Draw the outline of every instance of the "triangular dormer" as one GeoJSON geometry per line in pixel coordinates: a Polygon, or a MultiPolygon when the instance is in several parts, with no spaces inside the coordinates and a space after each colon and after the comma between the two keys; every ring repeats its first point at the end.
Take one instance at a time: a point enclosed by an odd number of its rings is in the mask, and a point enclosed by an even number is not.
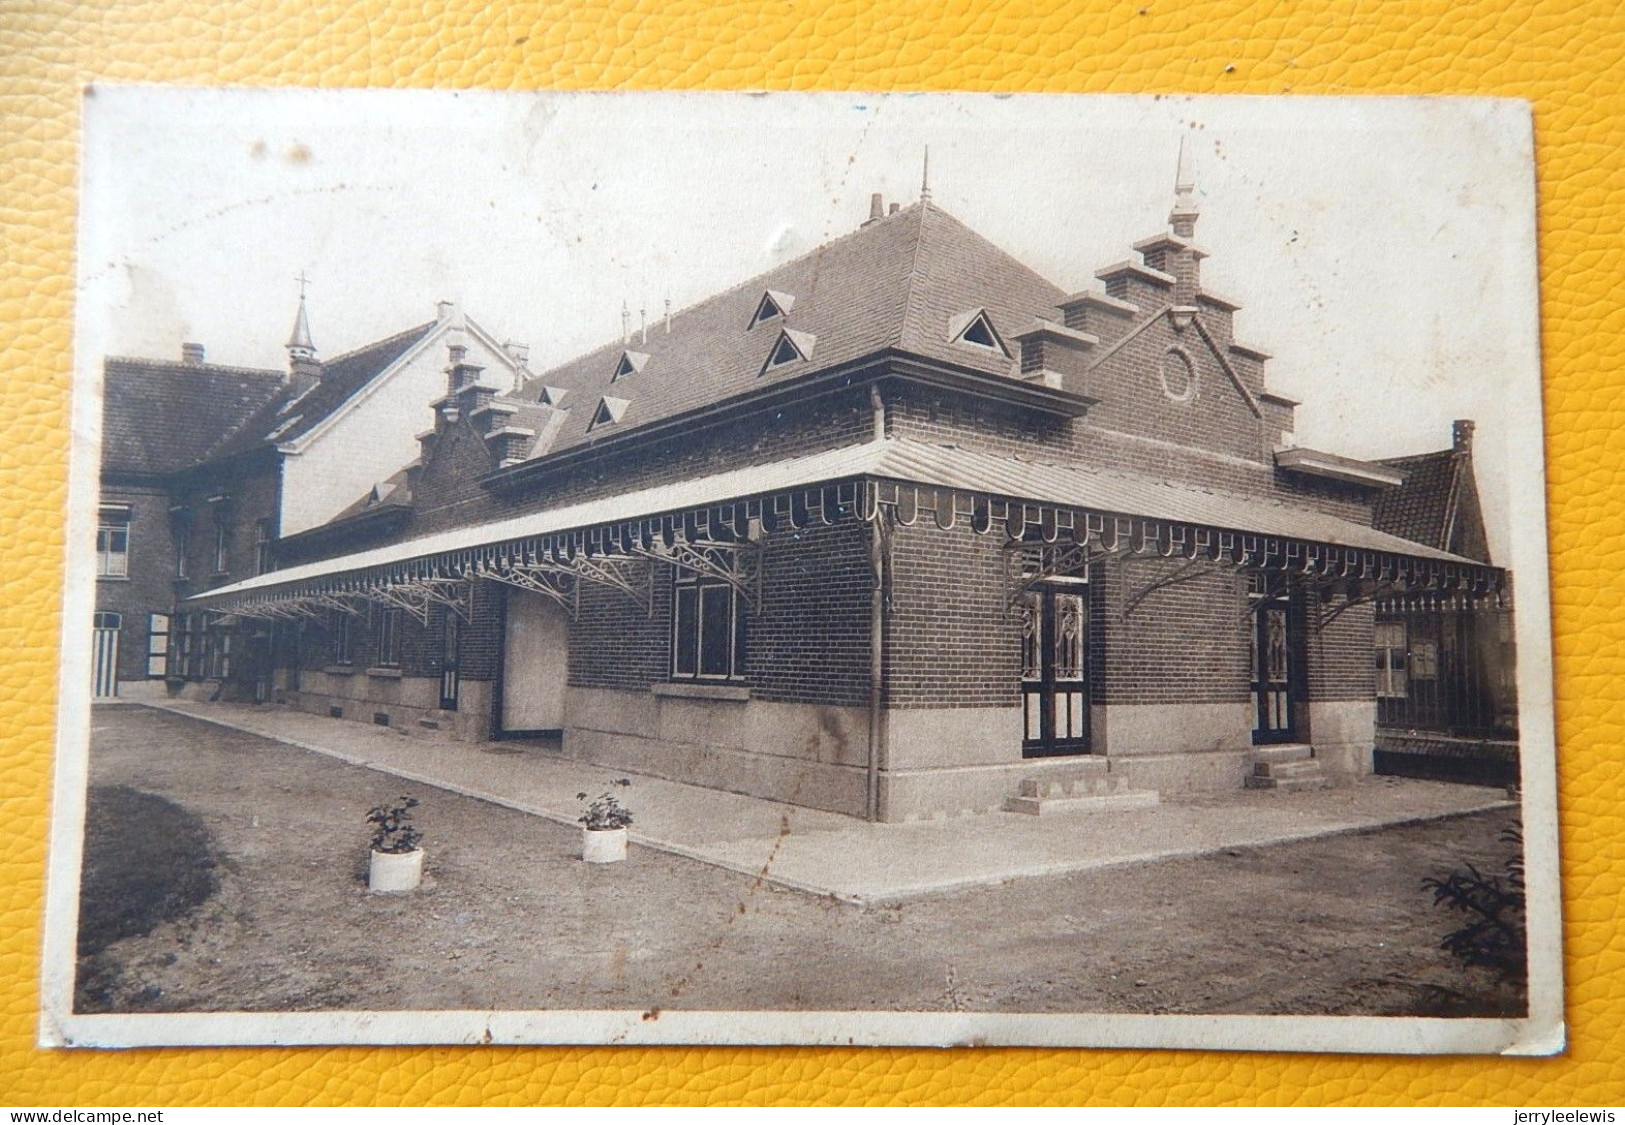
{"type": "Polygon", "coordinates": [[[1011,354],[994,327],[985,309],[976,309],[958,314],[950,319],[949,332],[951,342],[977,348],[996,353],[1007,359],[1011,354]]]}
{"type": "Polygon", "coordinates": [[[605,396],[601,399],[588,428],[589,432],[602,426],[615,424],[621,420],[630,404],[628,400],[605,396]]]}
{"type": "Polygon", "coordinates": [[[763,373],[795,363],[811,359],[816,341],[816,335],[791,329],[783,329],[774,344],[763,367],[763,373]]]}
{"type": "Polygon", "coordinates": [[[549,386],[543,386],[536,400],[539,404],[554,407],[562,407],[562,401],[567,393],[567,389],[549,386]]]}
{"type": "Polygon", "coordinates": [[[794,296],[780,291],[768,290],[763,293],[749,326],[750,329],[764,322],[784,317],[790,312],[795,300],[794,296]]]}
{"type": "Polygon", "coordinates": [[[644,353],[629,350],[623,352],[617,363],[612,376],[612,382],[635,374],[643,370],[650,357],[644,353]]]}

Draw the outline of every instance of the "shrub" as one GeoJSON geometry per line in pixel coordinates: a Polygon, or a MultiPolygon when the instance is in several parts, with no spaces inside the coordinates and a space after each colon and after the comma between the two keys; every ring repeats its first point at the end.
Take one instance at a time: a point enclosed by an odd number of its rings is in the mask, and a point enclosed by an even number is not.
{"type": "Polygon", "coordinates": [[[627,779],[620,779],[609,782],[606,791],[590,799],[586,792],[577,793],[577,800],[586,803],[585,812],[577,819],[588,831],[601,831],[625,828],[634,821],[630,811],[621,804],[613,792],[615,788],[629,787],[632,783],[627,779]]]}
{"type": "Polygon", "coordinates": [[[1447,933],[1439,944],[1468,966],[1488,966],[1510,982],[1523,982],[1527,975],[1527,945],[1525,880],[1521,829],[1509,828],[1500,833],[1500,840],[1513,846],[1513,855],[1505,862],[1503,875],[1483,875],[1470,863],[1441,879],[1429,877],[1421,881],[1424,889],[1433,892],[1434,904],[1466,916],[1466,924],[1447,933]]]}
{"type": "Polygon", "coordinates": [[[402,795],[396,804],[376,806],[367,813],[366,822],[373,825],[372,850],[388,854],[403,854],[415,851],[422,834],[411,824],[412,815],[411,810],[419,806],[419,801],[414,797],[402,795]]]}

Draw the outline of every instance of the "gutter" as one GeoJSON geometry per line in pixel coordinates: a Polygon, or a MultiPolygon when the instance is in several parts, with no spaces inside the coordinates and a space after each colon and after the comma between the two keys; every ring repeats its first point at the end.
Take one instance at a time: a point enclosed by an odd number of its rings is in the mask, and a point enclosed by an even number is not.
{"type": "MultiPolygon", "coordinates": [[[[870,667],[868,737],[866,769],[866,819],[873,824],[879,820],[879,765],[883,740],[884,632],[884,603],[885,557],[882,523],[886,516],[878,512],[871,528],[870,551],[873,582],[870,599],[870,667]]],[[[886,419],[885,404],[877,386],[871,385],[869,399],[873,411],[874,441],[885,441],[886,419]]]]}
{"type": "Polygon", "coordinates": [[[488,474],[479,481],[484,488],[500,492],[518,489],[547,474],[620,453],[628,448],[658,441],[676,434],[687,436],[700,426],[721,423],[738,417],[784,409],[791,405],[889,378],[973,395],[1066,417],[1082,417],[1099,399],[973,369],[955,367],[890,350],[837,367],[811,378],[745,394],[640,426],[634,430],[581,444],[488,474]]]}

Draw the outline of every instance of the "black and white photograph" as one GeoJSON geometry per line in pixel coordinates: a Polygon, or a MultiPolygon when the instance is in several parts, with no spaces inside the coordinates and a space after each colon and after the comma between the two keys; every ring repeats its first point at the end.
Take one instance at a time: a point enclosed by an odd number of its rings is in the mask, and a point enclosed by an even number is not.
{"type": "Polygon", "coordinates": [[[1563,1027],[1531,119],[1524,103],[1480,99],[464,93],[90,86],[85,92],[67,593],[41,1043],[77,1047],[271,1043],[679,1043],[1015,1045],[1541,1054],[1562,1050],[1563,1027]]]}

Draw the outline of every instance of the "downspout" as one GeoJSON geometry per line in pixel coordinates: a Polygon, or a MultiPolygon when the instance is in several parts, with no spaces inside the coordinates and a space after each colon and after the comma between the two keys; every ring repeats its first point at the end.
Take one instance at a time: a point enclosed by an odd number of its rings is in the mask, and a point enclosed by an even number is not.
{"type": "MultiPolygon", "coordinates": [[[[866,819],[872,823],[879,821],[879,769],[883,737],[884,619],[885,549],[881,522],[884,518],[877,505],[871,530],[870,557],[873,580],[870,602],[870,670],[868,738],[866,773],[866,819]]],[[[873,441],[884,441],[886,425],[885,405],[877,387],[871,384],[869,398],[874,417],[873,441]]]]}

